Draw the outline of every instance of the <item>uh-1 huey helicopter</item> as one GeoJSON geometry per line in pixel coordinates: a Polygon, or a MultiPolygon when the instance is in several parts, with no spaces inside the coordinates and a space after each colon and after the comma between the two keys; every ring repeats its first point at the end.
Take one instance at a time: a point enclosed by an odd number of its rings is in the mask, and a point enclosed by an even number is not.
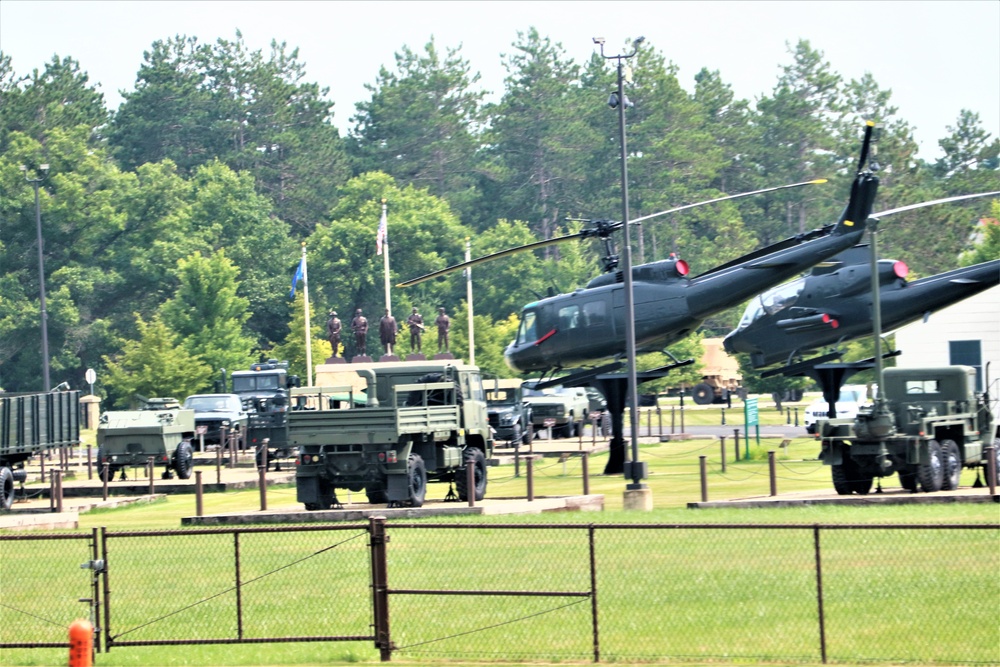
{"type": "MultiPolygon", "coordinates": [[[[580,232],[509,249],[442,269],[397,285],[405,288],[445,274],[512,254],[574,239],[601,238],[605,245],[604,272],[582,288],[527,304],[522,310],[517,337],[504,351],[507,365],[521,373],[572,371],[545,384],[594,385],[605,395],[612,418],[612,437],[605,474],[620,474],[624,469],[625,450],[622,426],[626,389],[624,374],[611,372],[620,369],[626,354],[624,281],[610,235],[624,226],[622,221],[594,221],[593,226],[580,232]]],[[[632,268],[636,352],[660,351],[693,332],[704,320],[798,274],[812,266],[859,243],[879,185],[875,170],[867,166],[874,122],[866,125],[859,162],[848,202],[838,222],[765,247],[691,278],[687,263],[675,256],[632,268]]],[[[630,225],[657,216],[718,201],[819,182],[823,179],[700,202],[632,220],[630,225]]],[[[693,363],[691,359],[643,373],[645,379],[661,378],[669,369],[693,363]]]]}
{"type": "MultiPolygon", "coordinates": [[[[818,358],[818,364],[842,355],[838,348],[844,343],[873,334],[871,271],[868,244],[856,246],[814,267],[807,275],[769,290],[751,299],[737,328],[724,338],[724,347],[728,353],[748,353],[752,368],[759,369],[781,363],[791,364],[814,351],[832,347],[830,352],[818,358]]],[[[877,262],[877,280],[879,285],[882,323],[885,330],[896,329],[981,292],[1000,283],[1000,259],[961,268],[909,282],[905,279],[909,269],[903,261],[882,259],[877,262]]]]}

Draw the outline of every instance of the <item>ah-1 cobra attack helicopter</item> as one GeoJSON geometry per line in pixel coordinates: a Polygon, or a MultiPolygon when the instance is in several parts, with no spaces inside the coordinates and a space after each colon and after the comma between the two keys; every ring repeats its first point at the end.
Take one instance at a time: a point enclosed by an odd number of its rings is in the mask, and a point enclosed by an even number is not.
{"type": "MultiPolygon", "coordinates": [[[[773,244],[691,278],[687,262],[676,257],[632,267],[633,282],[636,352],[660,351],[696,330],[704,320],[798,274],[812,266],[859,243],[879,184],[873,169],[866,168],[874,123],[867,123],[858,167],[848,203],[838,222],[773,244]]],[[[522,311],[516,339],[505,349],[505,360],[511,368],[523,373],[547,373],[611,362],[598,370],[617,370],[626,353],[624,279],[609,235],[623,227],[623,222],[595,221],[593,227],[568,235],[513,248],[465,262],[398,284],[406,287],[471,266],[512,254],[574,239],[601,238],[605,243],[604,273],[591,280],[586,287],[527,304],[522,311]]],[[[725,197],[683,206],[633,220],[631,224],[665,214],[723,200],[816,183],[823,179],[725,197]]],[[[562,382],[567,385],[575,379],[572,374],[562,382]]],[[[589,377],[596,373],[593,368],[583,373],[589,377]]]]}
{"type": "MultiPolygon", "coordinates": [[[[829,347],[836,348],[844,343],[873,334],[871,275],[868,245],[859,245],[815,267],[805,276],[767,291],[751,300],[737,328],[724,338],[724,347],[728,353],[749,353],[753,369],[759,369],[781,363],[790,364],[813,351],[829,347]]],[[[877,264],[882,323],[885,330],[896,329],[981,292],[1000,283],[1000,259],[982,263],[907,282],[908,267],[901,261],[882,259],[877,264]]],[[[818,359],[825,362],[841,354],[832,352],[818,359]]]]}

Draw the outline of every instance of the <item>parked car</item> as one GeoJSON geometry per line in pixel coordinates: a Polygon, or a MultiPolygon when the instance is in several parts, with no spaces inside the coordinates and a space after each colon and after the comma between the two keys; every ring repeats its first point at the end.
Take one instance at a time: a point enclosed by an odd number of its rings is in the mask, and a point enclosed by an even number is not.
{"type": "Polygon", "coordinates": [[[524,399],[520,379],[500,379],[484,381],[487,398],[487,409],[490,426],[495,430],[495,439],[513,444],[530,444],[532,435],[531,422],[531,405],[524,399]]]}
{"type": "MultiPolygon", "coordinates": [[[[836,418],[852,418],[856,416],[860,407],[867,403],[867,387],[863,385],[846,385],[841,388],[840,397],[836,404],[836,418]]],[[[828,402],[821,396],[808,406],[805,410],[803,423],[808,433],[813,434],[817,432],[817,421],[829,419],[828,413],[829,407],[828,402]]]]}
{"type": "Polygon", "coordinates": [[[244,408],[240,396],[236,394],[196,394],[188,397],[183,404],[184,409],[194,410],[196,434],[204,436],[204,445],[221,444],[221,430],[224,425],[228,433],[236,433],[239,447],[246,434],[248,419],[248,414],[244,408]]]}

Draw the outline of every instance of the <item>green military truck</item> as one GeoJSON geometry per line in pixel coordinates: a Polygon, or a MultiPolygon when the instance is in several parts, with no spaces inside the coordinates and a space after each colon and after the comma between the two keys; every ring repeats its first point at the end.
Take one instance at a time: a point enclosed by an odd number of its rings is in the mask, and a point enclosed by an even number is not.
{"type": "Polygon", "coordinates": [[[14,393],[0,392],[0,509],[9,510],[12,506],[15,494],[15,483],[23,483],[27,478],[25,462],[36,454],[41,454],[51,449],[79,446],[80,442],[79,403],[80,391],[53,391],[40,393],[14,393]]]}
{"type": "Polygon", "coordinates": [[[486,458],[492,455],[493,443],[479,368],[450,360],[345,365],[323,378],[340,380],[337,385],[292,389],[292,397],[296,407],[287,413],[289,443],[298,449],[296,474],[297,498],[309,510],[328,509],[338,504],[336,488],[365,493],[369,503],[416,507],[423,506],[428,481],[453,482],[459,499],[484,499],[487,481],[486,458]],[[473,488],[469,488],[465,463],[472,462],[474,473],[473,488]]]}
{"type": "Polygon", "coordinates": [[[248,371],[234,371],[231,375],[232,392],[240,397],[247,414],[246,443],[254,448],[258,467],[274,463],[276,469],[280,469],[279,460],[293,456],[293,450],[287,440],[286,417],[290,408],[288,391],[300,383],[298,375],[288,375],[288,362],[270,358],[267,362],[253,363],[248,371]]]}
{"type": "Polygon", "coordinates": [[[101,414],[97,430],[98,451],[97,456],[98,473],[102,481],[109,481],[117,472],[121,471],[121,479],[125,479],[125,467],[143,467],[151,457],[156,464],[165,466],[162,478],[170,480],[174,471],[181,480],[190,478],[193,468],[193,451],[191,442],[195,434],[195,410],[181,408],[177,400],[172,398],[148,398],[141,410],[111,411],[101,414]]]}
{"type": "Polygon", "coordinates": [[[962,468],[987,467],[986,448],[993,444],[993,458],[1000,464],[1000,435],[988,393],[976,393],[976,370],[965,365],[933,368],[885,368],[879,395],[873,405],[862,407],[854,418],[820,420],[816,426],[822,442],[820,458],[830,468],[835,489],[839,495],[868,494],[874,478],[898,474],[901,486],[908,491],[932,492],[957,489],[962,468]]]}

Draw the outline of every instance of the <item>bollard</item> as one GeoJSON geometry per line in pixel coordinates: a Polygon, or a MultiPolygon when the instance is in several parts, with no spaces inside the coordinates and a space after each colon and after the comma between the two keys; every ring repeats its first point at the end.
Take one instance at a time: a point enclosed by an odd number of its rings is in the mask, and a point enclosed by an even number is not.
{"type": "Polygon", "coordinates": [[[56,501],[56,513],[63,513],[63,503],[62,470],[54,470],[53,473],[55,483],[56,501]]]}
{"type": "Polygon", "coordinates": [[[233,440],[229,437],[228,428],[224,425],[220,427],[220,443],[225,447],[228,454],[228,460],[227,467],[233,470],[236,466],[236,460],[233,440]]]}
{"type": "Polygon", "coordinates": [[[984,452],[987,456],[987,479],[991,497],[996,495],[997,477],[1000,472],[997,468],[996,444],[992,446],[985,448],[984,452]]]}
{"type": "Polygon", "coordinates": [[[222,443],[216,448],[216,484],[221,486],[222,448],[222,443]]]}
{"type": "Polygon", "coordinates": [[[583,495],[589,495],[589,453],[585,451],[582,455],[582,464],[583,486],[583,495]]]}
{"type": "Polygon", "coordinates": [[[148,494],[152,497],[154,494],[154,476],[155,468],[154,459],[150,456],[147,460],[148,480],[148,494]]]}
{"type": "Polygon", "coordinates": [[[41,476],[40,481],[44,484],[46,480],[45,465],[45,454],[40,455],[41,476]]]}
{"type": "Polygon", "coordinates": [[[54,473],[50,475],[49,484],[49,495],[50,503],[49,512],[56,512],[55,506],[56,488],[56,477],[54,473]]]}
{"type": "Polygon", "coordinates": [[[196,516],[200,517],[204,515],[203,504],[203,492],[202,471],[195,471],[195,484],[196,506],[196,516]]]}
{"type": "Polygon", "coordinates": [[[658,423],[658,436],[663,436],[663,427],[662,412],[661,408],[659,404],[657,404],[656,408],[658,423]]]}
{"type": "Polygon", "coordinates": [[[650,437],[652,436],[652,412],[650,409],[647,413],[647,436],[650,437]]]}
{"type": "Polygon", "coordinates": [[[598,424],[598,420],[602,418],[600,415],[594,416],[597,413],[591,413],[592,431],[592,449],[596,448],[596,444],[598,424]]]}
{"type": "Polygon", "coordinates": [[[81,619],[73,622],[69,628],[69,658],[68,663],[69,667],[92,667],[93,649],[93,626],[89,621],[81,619]]]}
{"type": "Polygon", "coordinates": [[[740,461],[740,453],[739,448],[740,442],[739,429],[734,429],[734,435],[735,461],[738,462],[740,461]]]}
{"type": "Polygon", "coordinates": [[[671,406],[671,434],[675,434],[675,425],[676,421],[675,410],[675,406],[671,406]]]}
{"type": "Polygon", "coordinates": [[[726,417],[725,408],[721,408],[721,425],[726,425],[726,417]]]}
{"type": "Polygon", "coordinates": [[[707,483],[707,469],[706,460],[707,458],[705,455],[699,456],[701,492],[701,502],[707,502],[708,498],[707,483]]]}
{"type": "MultiPolygon", "coordinates": [[[[266,470],[263,466],[258,469],[258,479],[260,499],[260,511],[267,511],[266,484],[266,470]]],[[[474,496],[473,492],[470,497],[474,496]]]]}
{"type": "Polygon", "coordinates": [[[720,443],[721,465],[721,469],[722,473],[725,473],[727,464],[726,449],[725,442],[726,436],[720,434],[720,443]]]}
{"type": "Polygon", "coordinates": [[[514,477],[519,479],[520,475],[520,462],[519,443],[515,443],[514,469],[514,477]]]}
{"type": "Polygon", "coordinates": [[[198,435],[199,444],[198,445],[198,451],[200,452],[204,452],[204,432],[200,432],[198,435]]]}
{"type": "MultiPolygon", "coordinates": [[[[684,406],[682,401],[680,409],[681,433],[686,433],[685,424],[685,411],[684,406]]],[[[682,399],[683,402],[683,396],[682,399]]]]}
{"type": "Polygon", "coordinates": [[[466,477],[468,504],[469,507],[475,507],[475,478],[474,461],[470,459],[466,461],[465,471],[466,477]]]}
{"type": "Polygon", "coordinates": [[[87,474],[88,480],[92,480],[93,473],[92,448],[88,443],[87,450],[87,474]]]}
{"type": "Polygon", "coordinates": [[[530,502],[534,500],[533,473],[533,457],[529,457],[526,462],[527,470],[527,500],[530,502]]]}
{"type": "Polygon", "coordinates": [[[798,427],[800,424],[799,425],[798,407],[794,407],[794,426],[798,427]]]}
{"type": "Polygon", "coordinates": [[[261,445],[261,465],[265,471],[268,470],[270,464],[269,457],[269,446],[270,438],[263,438],[261,445]]]}
{"type": "Polygon", "coordinates": [[[791,425],[791,409],[790,407],[786,407],[786,423],[787,425],[791,425]]]}
{"type": "Polygon", "coordinates": [[[103,464],[103,500],[106,501],[108,500],[108,482],[110,475],[110,464],[106,460],[103,464]]]}
{"type": "Polygon", "coordinates": [[[776,474],[775,454],[774,450],[769,450],[768,453],[769,473],[770,485],[770,494],[772,497],[777,495],[776,474]]]}

